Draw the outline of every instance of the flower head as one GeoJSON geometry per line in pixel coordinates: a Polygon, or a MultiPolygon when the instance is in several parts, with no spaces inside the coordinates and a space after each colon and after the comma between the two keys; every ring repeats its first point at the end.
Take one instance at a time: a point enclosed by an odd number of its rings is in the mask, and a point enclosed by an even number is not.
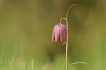
{"type": "Polygon", "coordinates": [[[56,24],[53,29],[52,36],[52,41],[54,42],[58,40],[61,42],[61,43],[66,41],[66,37],[67,33],[66,26],[63,24],[56,24]]]}

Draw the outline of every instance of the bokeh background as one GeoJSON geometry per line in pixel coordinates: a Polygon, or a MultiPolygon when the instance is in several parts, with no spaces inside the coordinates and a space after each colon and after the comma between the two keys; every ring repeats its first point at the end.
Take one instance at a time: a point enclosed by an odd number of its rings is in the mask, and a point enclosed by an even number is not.
{"type": "MultiPolygon", "coordinates": [[[[68,17],[69,27],[69,44],[68,59],[68,63],[70,64],[74,62],[85,62],[89,64],[89,65],[80,64],[74,65],[69,68],[69,70],[106,70],[106,12],[106,1],[104,0],[0,0],[0,70],[65,70],[65,43],[63,46],[61,43],[57,42],[52,42],[51,37],[52,39],[52,30],[55,24],[59,23],[61,18],[65,18],[67,10],[72,4],[77,4],[77,6],[74,6],[70,9],[68,17]]],[[[65,24],[65,20],[62,20],[62,23],[65,24]]]]}

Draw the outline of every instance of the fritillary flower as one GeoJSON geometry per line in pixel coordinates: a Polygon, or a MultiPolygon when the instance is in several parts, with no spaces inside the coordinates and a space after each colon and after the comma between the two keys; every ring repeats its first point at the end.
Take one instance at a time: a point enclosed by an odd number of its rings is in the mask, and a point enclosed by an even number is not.
{"type": "Polygon", "coordinates": [[[56,24],[53,29],[52,36],[52,42],[54,42],[58,40],[61,42],[61,43],[66,41],[66,37],[67,33],[66,26],[63,24],[59,24],[61,23],[57,24],[56,24]]]}

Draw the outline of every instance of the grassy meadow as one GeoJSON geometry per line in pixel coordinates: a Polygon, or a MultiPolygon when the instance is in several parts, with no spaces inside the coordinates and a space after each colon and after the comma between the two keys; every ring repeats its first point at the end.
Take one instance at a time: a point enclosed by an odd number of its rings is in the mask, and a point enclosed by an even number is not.
{"type": "MultiPolygon", "coordinates": [[[[60,19],[65,17],[66,15],[67,9],[73,4],[77,4],[77,6],[74,6],[70,9],[68,17],[69,29],[69,38],[68,60],[68,64],[70,64],[76,62],[85,62],[89,64],[90,65],[79,64],[70,66],[67,70],[106,70],[106,7],[105,0],[0,0],[0,70],[65,70],[65,44],[60,43],[59,41],[55,42],[52,42],[52,32],[54,25],[60,22],[60,19]]],[[[62,20],[62,23],[66,25],[65,20],[62,20]]]]}

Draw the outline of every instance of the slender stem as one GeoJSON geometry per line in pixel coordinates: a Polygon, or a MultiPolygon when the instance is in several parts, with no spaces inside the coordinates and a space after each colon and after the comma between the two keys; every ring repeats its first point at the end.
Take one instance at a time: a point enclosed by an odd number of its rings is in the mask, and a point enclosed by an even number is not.
{"type": "Polygon", "coordinates": [[[68,47],[68,43],[66,43],[66,70],[68,69],[68,62],[67,57],[68,47]]]}
{"type": "Polygon", "coordinates": [[[84,62],[75,62],[70,64],[69,63],[68,68],[73,65],[79,64],[83,64],[90,65],[88,63],[84,62]]]}
{"type": "MultiPolygon", "coordinates": [[[[66,16],[66,20],[68,17],[68,13],[71,8],[75,5],[76,5],[78,4],[74,4],[70,6],[67,11],[66,16]]],[[[67,20],[67,22],[68,22],[68,21],[67,20]]]]}
{"type": "Polygon", "coordinates": [[[78,4],[75,4],[71,5],[68,9],[66,14],[66,18],[61,18],[60,21],[60,25],[61,23],[61,22],[63,19],[66,20],[67,33],[67,37],[66,40],[67,38],[66,43],[66,70],[68,69],[68,61],[67,57],[68,51],[68,19],[67,21],[68,17],[68,13],[71,8],[75,5],[76,5],[78,4]]]}
{"type": "Polygon", "coordinates": [[[71,8],[73,8],[71,7],[78,4],[74,4],[72,5],[71,5],[67,11],[66,16],[66,20],[65,18],[66,22],[67,31],[67,35],[66,46],[66,70],[68,69],[68,61],[67,57],[68,51],[68,22],[67,17],[68,19],[68,13],[70,9],[71,8]]]}
{"type": "Polygon", "coordinates": [[[63,19],[66,20],[66,18],[61,18],[60,21],[60,25],[61,23],[61,22],[63,19]]]}
{"type": "Polygon", "coordinates": [[[72,5],[71,5],[67,11],[66,16],[66,18],[61,18],[60,23],[61,25],[61,22],[63,19],[66,20],[67,33],[67,34],[66,47],[66,70],[68,70],[68,69],[71,65],[80,64],[84,64],[88,65],[88,63],[82,62],[78,62],[72,63],[69,65],[68,66],[68,61],[67,57],[68,53],[68,19],[67,21],[68,17],[68,13],[71,8],[75,5],[76,5],[78,4],[74,4],[72,5]]]}

